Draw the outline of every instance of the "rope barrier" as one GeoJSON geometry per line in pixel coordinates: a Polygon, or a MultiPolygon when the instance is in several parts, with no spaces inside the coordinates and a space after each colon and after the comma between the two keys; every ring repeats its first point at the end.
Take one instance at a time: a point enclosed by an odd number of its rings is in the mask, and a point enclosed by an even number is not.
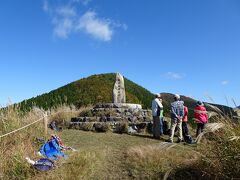
{"type": "Polygon", "coordinates": [[[14,133],[21,130],[26,128],[44,119],[46,117],[43,117],[27,125],[15,130],[0,136],[0,139],[4,137],[14,133]]]}
{"type": "MultiPolygon", "coordinates": [[[[21,130],[26,128],[42,120],[44,120],[44,118],[48,117],[48,115],[45,115],[45,116],[27,125],[15,130],[0,136],[0,139],[14,133],[21,130]]],[[[72,114],[72,111],[64,111],[65,113],[68,112],[67,113],[71,112],[72,114]]],[[[59,113],[59,112],[52,114],[49,116],[53,115],[55,115],[59,113]]]]}

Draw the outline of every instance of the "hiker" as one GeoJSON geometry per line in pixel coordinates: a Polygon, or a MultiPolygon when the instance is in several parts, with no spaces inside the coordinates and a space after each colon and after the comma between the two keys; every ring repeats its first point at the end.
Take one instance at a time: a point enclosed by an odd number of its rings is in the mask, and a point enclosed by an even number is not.
{"type": "Polygon", "coordinates": [[[188,107],[186,106],[184,106],[184,114],[182,122],[182,132],[184,141],[189,144],[194,144],[195,142],[194,143],[193,139],[189,133],[188,126],[188,107]]]}
{"type": "Polygon", "coordinates": [[[174,96],[174,101],[175,102],[171,103],[171,125],[170,140],[169,140],[172,144],[173,142],[174,135],[175,131],[176,126],[178,130],[178,139],[177,143],[181,142],[183,140],[182,133],[182,121],[184,114],[184,102],[182,101],[180,101],[180,95],[176,94],[174,96]]]}
{"type": "Polygon", "coordinates": [[[188,120],[188,107],[184,106],[184,114],[182,122],[182,132],[184,139],[188,134],[189,136],[188,124],[187,126],[188,120]]]}
{"type": "Polygon", "coordinates": [[[161,95],[156,93],[155,98],[152,102],[152,108],[153,124],[153,137],[157,139],[160,139],[160,134],[161,136],[160,129],[160,115],[161,111],[163,108],[161,101],[160,103],[161,95]]]}
{"type": "Polygon", "coordinates": [[[204,106],[203,102],[199,101],[198,101],[194,110],[194,119],[197,124],[197,128],[196,135],[197,138],[199,134],[202,133],[205,127],[205,125],[208,121],[208,117],[206,109],[204,106]]]}

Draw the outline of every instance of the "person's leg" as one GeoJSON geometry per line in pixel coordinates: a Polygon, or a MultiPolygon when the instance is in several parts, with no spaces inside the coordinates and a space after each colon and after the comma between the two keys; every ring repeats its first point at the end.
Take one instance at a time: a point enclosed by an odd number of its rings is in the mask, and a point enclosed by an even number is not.
{"type": "Polygon", "coordinates": [[[153,125],[152,129],[153,137],[155,138],[156,137],[155,132],[156,132],[155,129],[156,128],[155,117],[153,115],[153,125]]]}
{"type": "Polygon", "coordinates": [[[182,134],[184,138],[186,135],[186,122],[182,122],[182,134]]]}
{"type": "Polygon", "coordinates": [[[173,142],[174,135],[175,133],[175,129],[177,124],[175,120],[172,120],[171,124],[170,135],[170,141],[173,142]]]}
{"type": "Polygon", "coordinates": [[[156,122],[156,138],[159,139],[160,137],[160,117],[157,117],[156,122]]]}
{"type": "Polygon", "coordinates": [[[203,133],[203,131],[205,128],[205,123],[202,123],[201,133],[202,131],[203,133]]]}
{"type": "Polygon", "coordinates": [[[201,131],[202,127],[202,123],[197,123],[197,128],[196,137],[199,137],[197,136],[201,133],[202,129],[201,131]]]}
{"type": "Polygon", "coordinates": [[[160,137],[160,118],[156,116],[155,118],[154,116],[154,128],[153,129],[154,133],[154,137],[157,139],[161,138],[160,137]]]}
{"type": "Polygon", "coordinates": [[[178,134],[178,140],[181,141],[183,140],[182,131],[182,122],[178,122],[177,124],[178,134]]]}
{"type": "Polygon", "coordinates": [[[163,117],[161,117],[160,120],[160,136],[163,135],[163,117]]]}
{"type": "Polygon", "coordinates": [[[188,135],[189,135],[188,124],[189,123],[185,122],[185,134],[188,135]]]}
{"type": "Polygon", "coordinates": [[[196,133],[196,137],[198,137],[199,133],[199,123],[197,123],[196,133]]]}

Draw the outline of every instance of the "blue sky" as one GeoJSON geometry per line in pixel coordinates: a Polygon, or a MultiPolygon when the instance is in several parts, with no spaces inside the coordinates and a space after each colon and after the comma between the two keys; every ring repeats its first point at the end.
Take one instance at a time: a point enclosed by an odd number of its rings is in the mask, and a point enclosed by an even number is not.
{"type": "Polygon", "coordinates": [[[0,21],[1,25],[0,36],[0,59],[1,63],[0,70],[0,104],[5,105],[10,98],[13,103],[42,94],[79,79],[94,74],[114,72],[119,72],[128,78],[153,92],[168,92],[182,94],[206,101],[210,101],[209,96],[217,103],[227,104],[234,106],[231,99],[235,100],[238,105],[240,104],[240,83],[238,74],[240,66],[240,0],[150,0],[152,1],[140,0],[47,0],[9,0],[1,2],[0,11],[0,21]]]}

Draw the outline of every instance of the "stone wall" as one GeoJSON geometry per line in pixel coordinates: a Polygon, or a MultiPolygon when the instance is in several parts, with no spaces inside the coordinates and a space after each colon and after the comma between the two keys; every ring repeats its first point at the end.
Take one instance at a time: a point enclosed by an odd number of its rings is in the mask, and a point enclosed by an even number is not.
{"type": "Polygon", "coordinates": [[[116,122],[120,121],[137,122],[150,122],[152,119],[152,114],[151,110],[145,110],[141,108],[141,105],[133,104],[112,103],[111,103],[108,103],[104,104],[98,104],[92,109],[91,110],[91,117],[78,117],[72,118],[72,122],[112,122],[110,121],[116,122]],[[138,107],[140,108],[135,108],[138,107]]]}

